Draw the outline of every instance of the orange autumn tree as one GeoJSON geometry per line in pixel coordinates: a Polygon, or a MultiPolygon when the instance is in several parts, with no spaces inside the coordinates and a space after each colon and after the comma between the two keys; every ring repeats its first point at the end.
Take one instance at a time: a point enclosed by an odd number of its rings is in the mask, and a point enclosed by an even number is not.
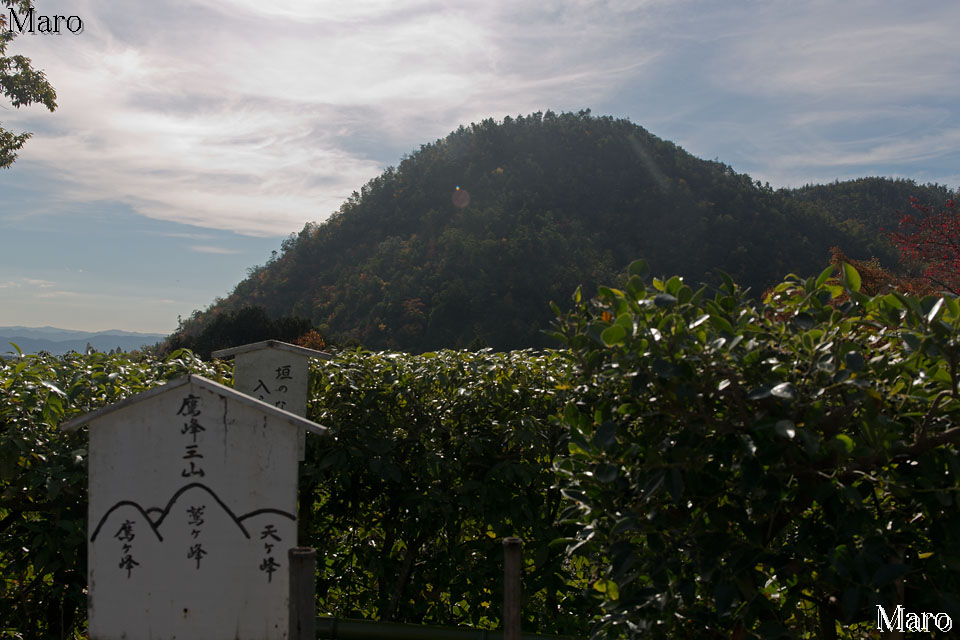
{"type": "Polygon", "coordinates": [[[839,247],[832,247],[830,263],[837,268],[837,273],[843,273],[843,264],[847,263],[854,267],[859,274],[861,283],[861,292],[870,296],[884,293],[897,292],[920,297],[935,294],[938,289],[930,279],[898,275],[880,266],[879,260],[875,257],[865,261],[852,259],[846,256],[839,247]]]}
{"type": "MultiPolygon", "coordinates": [[[[835,274],[844,274],[844,264],[852,266],[859,275],[859,291],[868,296],[895,292],[918,297],[936,294],[938,290],[928,279],[899,275],[883,268],[876,257],[866,260],[856,260],[849,257],[837,246],[831,248],[829,262],[835,269],[835,274]]],[[[826,280],[825,284],[835,287],[844,285],[841,275],[839,275],[826,280]]],[[[850,296],[838,291],[838,295],[830,303],[835,305],[848,301],[850,296]]],[[[776,287],[770,287],[764,291],[760,299],[767,300],[776,295],[776,287]]]]}
{"type": "Polygon", "coordinates": [[[320,351],[324,350],[327,346],[326,340],[324,338],[316,329],[311,328],[308,332],[299,337],[296,341],[296,344],[303,347],[320,351]]]}

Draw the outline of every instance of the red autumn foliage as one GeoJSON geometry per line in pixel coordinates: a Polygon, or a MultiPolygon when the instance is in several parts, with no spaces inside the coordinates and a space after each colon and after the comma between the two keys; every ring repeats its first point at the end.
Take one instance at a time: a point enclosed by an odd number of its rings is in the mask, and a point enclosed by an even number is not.
{"type": "Polygon", "coordinates": [[[960,216],[954,200],[948,200],[942,208],[936,209],[911,197],[911,207],[917,213],[909,213],[902,216],[897,231],[884,232],[886,236],[900,252],[902,263],[919,272],[937,290],[960,293],[960,216]]]}

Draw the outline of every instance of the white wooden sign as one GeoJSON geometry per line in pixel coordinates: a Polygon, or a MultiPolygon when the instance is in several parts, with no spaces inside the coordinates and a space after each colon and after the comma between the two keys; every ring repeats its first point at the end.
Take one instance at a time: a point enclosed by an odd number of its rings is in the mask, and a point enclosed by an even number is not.
{"type": "MultiPolygon", "coordinates": [[[[330,359],[330,354],[274,340],[260,342],[212,352],[214,358],[234,357],[234,389],[305,418],[309,389],[309,358],[330,359]]],[[[298,460],[304,460],[305,431],[300,431],[298,446],[298,460]]]]}
{"type": "Polygon", "coordinates": [[[90,640],[149,638],[156,640],[282,640],[288,636],[289,575],[286,568],[287,549],[296,546],[297,437],[302,431],[325,432],[323,427],[227,387],[195,375],[189,375],[62,425],[68,431],[89,423],[88,620],[90,640]]]}

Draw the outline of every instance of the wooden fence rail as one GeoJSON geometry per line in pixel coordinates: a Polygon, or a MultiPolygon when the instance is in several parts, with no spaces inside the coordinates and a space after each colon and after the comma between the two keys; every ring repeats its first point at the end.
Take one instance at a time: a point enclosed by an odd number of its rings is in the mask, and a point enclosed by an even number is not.
{"type": "Polygon", "coordinates": [[[320,617],[315,617],[315,588],[316,552],[313,548],[299,547],[291,549],[288,556],[290,571],[290,623],[289,640],[551,640],[574,640],[568,637],[521,633],[521,563],[522,539],[514,537],[504,538],[504,591],[503,630],[484,630],[465,627],[451,627],[320,617]]]}
{"type": "MultiPolygon", "coordinates": [[[[328,640],[504,640],[504,632],[500,630],[484,630],[465,627],[449,627],[375,621],[340,619],[320,616],[316,621],[316,638],[328,640]]],[[[574,640],[568,637],[532,634],[522,634],[518,640],[574,640]]]]}

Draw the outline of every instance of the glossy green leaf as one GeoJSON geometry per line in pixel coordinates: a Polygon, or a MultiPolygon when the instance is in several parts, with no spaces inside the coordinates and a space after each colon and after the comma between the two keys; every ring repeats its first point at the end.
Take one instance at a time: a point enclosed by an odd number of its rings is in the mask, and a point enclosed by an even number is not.
{"type": "Polygon", "coordinates": [[[834,439],[841,444],[843,448],[848,454],[852,452],[856,446],[852,438],[845,434],[837,434],[834,439]]]}
{"type": "Polygon", "coordinates": [[[843,279],[847,287],[853,291],[859,291],[861,284],[861,278],[858,272],[851,264],[844,262],[842,266],[843,279]]]}
{"type": "Polygon", "coordinates": [[[682,279],[678,276],[674,276],[669,278],[665,284],[665,292],[675,297],[678,296],[680,290],[683,285],[682,279]]]}
{"type": "Polygon", "coordinates": [[[649,268],[647,262],[641,258],[632,262],[631,263],[628,268],[628,274],[631,276],[636,276],[643,279],[649,276],[649,268]]]}
{"type": "Polygon", "coordinates": [[[829,266],[820,273],[815,282],[815,288],[819,288],[824,285],[833,273],[836,267],[832,264],[829,266]]]}
{"type": "Polygon", "coordinates": [[[856,372],[861,371],[866,364],[863,356],[857,352],[851,351],[846,354],[845,359],[845,366],[850,370],[856,372]]]}
{"type": "Polygon", "coordinates": [[[780,436],[789,439],[793,439],[796,434],[796,427],[792,420],[779,420],[775,425],[775,432],[780,436]]]}
{"type": "Polygon", "coordinates": [[[46,380],[42,380],[41,384],[48,389],[58,395],[65,398],[67,394],[54,383],[46,380]]]}
{"type": "Polygon", "coordinates": [[[735,332],[733,325],[724,317],[721,315],[715,315],[711,314],[710,319],[711,324],[717,329],[725,332],[729,334],[734,334],[735,332]]]}
{"type": "Polygon", "coordinates": [[[773,386],[770,390],[770,394],[781,399],[789,401],[793,401],[797,399],[797,392],[793,384],[789,382],[785,382],[773,386]]]}
{"type": "Polygon", "coordinates": [[[619,589],[617,583],[611,580],[606,579],[602,579],[594,582],[594,589],[599,592],[605,594],[607,598],[615,601],[619,599],[619,589]]]}
{"type": "Polygon", "coordinates": [[[655,296],[654,299],[654,303],[659,307],[669,307],[673,306],[677,304],[677,298],[670,294],[663,293],[655,296]]]}
{"type": "Polygon", "coordinates": [[[926,316],[926,321],[929,323],[933,322],[937,316],[940,312],[944,305],[944,298],[939,298],[927,313],[926,316]]]}
{"type": "Polygon", "coordinates": [[[618,323],[604,329],[601,335],[601,338],[604,344],[608,346],[613,346],[622,343],[626,336],[626,329],[618,323]]]}

